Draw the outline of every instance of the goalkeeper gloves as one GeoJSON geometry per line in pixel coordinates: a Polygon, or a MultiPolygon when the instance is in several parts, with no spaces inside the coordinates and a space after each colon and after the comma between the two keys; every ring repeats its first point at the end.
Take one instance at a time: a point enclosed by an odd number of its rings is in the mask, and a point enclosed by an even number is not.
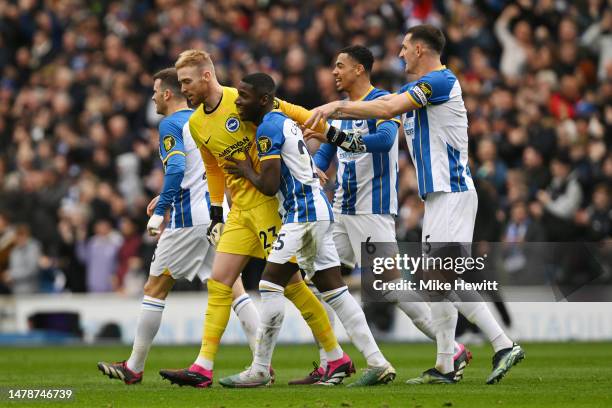
{"type": "Polygon", "coordinates": [[[157,236],[160,232],[162,222],[163,224],[164,219],[163,215],[153,214],[150,218],[147,225],[147,229],[148,233],[152,236],[157,236]]]}
{"type": "Polygon", "coordinates": [[[210,205],[210,214],[211,222],[207,230],[207,236],[208,242],[212,245],[216,247],[219,243],[224,226],[223,214],[223,210],[222,206],[214,205],[210,205]]]}
{"type": "Polygon", "coordinates": [[[328,142],[337,146],[341,148],[346,151],[351,152],[359,153],[366,152],[366,147],[363,141],[362,134],[358,131],[343,131],[336,128],[332,126],[330,126],[326,133],[326,135],[328,142]]]}

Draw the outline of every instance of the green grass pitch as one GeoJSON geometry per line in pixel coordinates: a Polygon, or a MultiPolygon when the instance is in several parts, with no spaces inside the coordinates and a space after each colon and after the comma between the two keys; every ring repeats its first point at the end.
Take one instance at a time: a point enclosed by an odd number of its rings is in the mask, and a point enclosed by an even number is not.
{"type": "MultiPolygon", "coordinates": [[[[216,383],[211,390],[172,386],[158,376],[159,368],[180,368],[190,364],[198,351],[198,346],[180,347],[154,346],[149,356],[143,384],[128,387],[121,382],[104,377],[96,368],[97,360],[114,361],[126,359],[131,349],[127,346],[86,346],[31,348],[0,348],[0,406],[79,407],[264,407],[369,407],[404,407],[415,408],[438,407],[612,407],[612,343],[553,343],[549,344],[523,344],[527,358],[518,365],[497,385],[490,386],[483,383],[490,370],[491,350],[487,347],[471,347],[475,359],[466,370],[464,380],[457,385],[437,385],[407,386],[404,381],[432,365],[435,351],[433,344],[382,344],[381,349],[398,370],[398,377],[392,385],[355,389],[343,387],[290,387],[285,384],[289,379],[306,374],[318,354],[313,345],[282,345],[277,347],[273,358],[278,380],[274,386],[261,389],[224,389],[216,383]],[[62,402],[38,401],[7,401],[7,388],[38,388],[43,387],[69,387],[74,390],[75,400],[62,402]]],[[[223,376],[240,371],[251,360],[247,346],[222,346],[217,359],[215,382],[223,376]]],[[[353,357],[358,369],[364,366],[364,360],[353,347],[346,345],[345,350],[353,357]]]]}

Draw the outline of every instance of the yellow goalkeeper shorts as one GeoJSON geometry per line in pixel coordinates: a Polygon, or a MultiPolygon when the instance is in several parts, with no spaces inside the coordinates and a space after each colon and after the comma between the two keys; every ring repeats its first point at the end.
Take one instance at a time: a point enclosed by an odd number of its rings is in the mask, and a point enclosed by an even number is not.
{"type": "Polygon", "coordinates": [[[282,224],[280,216],[278,212],[279,204],[277,198],[272,198],[258,206],[247,210],[241,210],[236,208],[232,208],[227,217],[223,232],[216,250],[219,252],[241,255],[245,255],[265,259],[269,253],[280,229],[282,224]]]}

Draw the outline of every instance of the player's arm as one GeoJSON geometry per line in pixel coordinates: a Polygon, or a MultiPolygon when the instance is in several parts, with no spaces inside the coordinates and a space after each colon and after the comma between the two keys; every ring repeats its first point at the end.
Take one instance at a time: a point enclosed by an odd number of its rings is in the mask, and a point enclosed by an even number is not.
{"type": "MultiPolygon", "coordinates": [[[[208,187],[211,203],[209,211],[211,222],[207,229],[207,239],[211,245],[216,246],[220,239],[224,225],[223,203],[225,192],[225,181],[224,174],[213,154],[203,144],[199,146],[200,154],[203,160],[205,168],[208,187]]],[[[196,141],[203,140],[199,132],[198,122],[194,121],[193,116],[189,121],[190,132],[196,141]]]]}
{"type": "Polygon", "coordinates": [[[377,152],[389,152],[393,146],[394,143],[397,136],[398,130],[400,123],[399,119],[394,118],[390,120],[379,121],[375,133],[363,136],[362,141],[366,152],[374,153],[377,152]]]}
{"type": "Polygon", "coordinates": [[[280,175],[281,173],[280,156],[274,157],[270,157],[264,160],[262,157],[259,174],[254,168],[250,155],[247,154],[245,160],[238,160],[232,157],[227,159],[235,164],[227,167],[227,171],[231,174],[248,179],[255,187],[259,191],[268,196],[272,196],[276,194],[280,186],[280,175]]]}
{"type": "Polygon", "coordinates": [[[228,166],[227,171],[238,176],[246,178],[262,193],[269,196],[275,195],[280,186],[281,172],[281,151],[284,140],[283,131],[275,125],[269,122],[264,122],[259,125],[256,134],[256,144],[260,161],[260,169],[259,173],[255,170],[250,156],[247,154],[246,160],[238,160],[234,158],[229,159],[235,164],[232,166],[228,166]]]}
{"type": "Polygon", "coordinates": [[[163,186],[157,203],[147,225],[148,232],[152,235],[157,235],[164,220],[164,216],[171,205],[174,198],[180,189],[181,182],[183,181],[186,163],[185,150],[182,138],[182,129],[175,124],[167,120],[162,120],[159,125],[159,149],[165,171],[163,186]]]}
{"type": "Polygon", "coordinates": [[[325,172],[329,167],[337,151],[337,147],[334,145],[325,143],[322,144],[314,155],[313,160],[317,168],[325,172]]]}
{"type": "Polygon", "coordinates": [[[222,206],[225,192],[225,182],[224,173],[216,159],[212,154],[205,146],[201,146],[199,150],[204,163],[211,203],[211,205],[218,206],[222,206]]]}
{"type": "Polygon", "coordinates": [[[386,98],[380,98],[370,101],[336,101],[323,105],[312,110],[312,115],[304,125],[312,128],[314,124],[329,118],[343,119],[347,118],[360,119],[368,119],[372,118],[385,119],[390,119],[403,113],[420,108],[422,105],[418,104],[412,97],[405,94],[394,94],[386,98]]]}
{"type": "Polygon", "coordinates": [[[336,147],[339,147],[346,151],[353,152],[388,152],[392,147],[397,135],[397,130],[400,124],[399,119],[395,118],[389,120],[380,120],[375,133],[363,136],[359,131],[343,131],[331,126],[325,134],[305,131],[305,139],[314,138],[324,143],[315,156],[315,164],[319,165],[318,160],[320,160],[325,169],[330,165],[325,160],[329,154],[336,154],[336,147]],[[317,160],[316,155],[321,155],[320,159],[317,160]],[[328,146],[334,146],[333,151],[328,146]]]}
{"type": "MultiPolygon", "coordinates": [[[[313,112],[301,106],[290,103],[277,98],[275,98],[275,102],[278,102],[278,108],[290,118],[299,124],[304,125],[308,121],[313,112]]],[[[316,125],[311,128],[320,133],[325,133],[328,128],[328,126],[325,120],[320,120],[316,125]]]]}
{"type": "Polygon", "coordinates": [[[211,222],[207,229],[207,238],[210,244],[216,247],[218,245],[224,226],[223,202],[225,193],[225,180],[223,171],[218,164],[217,160],[207,148],[202,145],[199,150],[204,163],[209,192],[211,201],[209,211],[211,222]]]}

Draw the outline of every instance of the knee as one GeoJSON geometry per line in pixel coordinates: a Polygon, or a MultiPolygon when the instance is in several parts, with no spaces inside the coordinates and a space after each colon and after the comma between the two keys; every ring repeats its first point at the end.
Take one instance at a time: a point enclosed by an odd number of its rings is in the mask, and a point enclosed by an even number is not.
{"type": "Polygon", "coordinates": [[[320,292],[324,292],[336,289],[340,287],[345,286],[345,282],[342,278],[340,271],[340,267],[333,267],[318,272],[313,276],[312,280],[315,285],[320,292]]]}
{"type": "Polygon", "coordinates": [[[145,284],[144,289],[144,295],[157,299],[164,300],[167,296],[172,283],[166,281],[165,277],[161,277],[154,279],[150,277],[145,284]]]}

